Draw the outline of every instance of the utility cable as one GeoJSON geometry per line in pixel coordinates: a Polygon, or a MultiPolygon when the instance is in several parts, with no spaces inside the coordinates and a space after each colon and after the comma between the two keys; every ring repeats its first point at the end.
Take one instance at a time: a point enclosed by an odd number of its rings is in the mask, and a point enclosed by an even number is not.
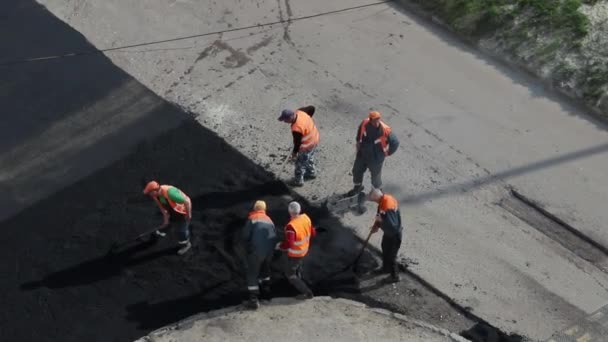
{"type": "Polygon", "coordinates": [[[370,7],[392,2],[395,0],[385,0],[379,2],[371,3],[355,6],[299,17],[294,17],[277,21],[228,29],[179,37],[161,40],[132,44],[109,48],[67,53],[58,55],[35,57],[14,60],[10,61],[0,62],[0,67],[4,67],[9,66],[34,62],[38,62],[64,58],[98,54],[138,47],[154,45],[171,42],[203,37],[220,34],[259,28],[305,20],[330,15],[337,14],[353,10],[370,7]]]}

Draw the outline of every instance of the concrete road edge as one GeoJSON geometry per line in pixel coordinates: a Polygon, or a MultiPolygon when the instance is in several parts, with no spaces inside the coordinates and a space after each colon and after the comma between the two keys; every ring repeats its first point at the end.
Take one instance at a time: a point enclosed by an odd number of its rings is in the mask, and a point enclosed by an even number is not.
{"type": "MultiPolygon", "coordinates": [[[[446,337],[455,342],[471,342],[460,335],[419,320],[413,319],[405,315],[378,308],[373,308],[359,302],[342,298],[334,298],[327,296],[319,296],[310,300],[315,301],[336,301],[346,305],[362,308],[366,308],[377,314],[385,316],[389,319],[394,319],[412,324],[420,328],[446,337]]],[[[147,335],[136,340],[133,342],[151,342],[155,337],[163,335],[175,330],[187,329],[193,326],[196,321],[213,318],[235,312],[245,310],[242,305],[238,305],[221,309],[194,315],[151,332],[147,335]]],[[[293,298],[276,298],[264,303],[264,305],[271,306],[284,305],[298,302],[298,300],[293,298]]]]}

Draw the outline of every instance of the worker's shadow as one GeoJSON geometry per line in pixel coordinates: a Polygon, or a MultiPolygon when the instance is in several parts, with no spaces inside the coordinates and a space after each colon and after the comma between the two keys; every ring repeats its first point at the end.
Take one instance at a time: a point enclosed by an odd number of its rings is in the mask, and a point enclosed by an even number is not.
{"type": "Polygon", "coordinates": [[[165,248],[137,256],[135,255],[149,249],[156,245],[156,240],[150,240],[123,250],[117,253],[108,254],[50,274],[40,280],[24,283],[20,285],[21,289],[26,291],[33,290],[43,287],[55,289],[85,285],[98,282],[121,274],[126,268],[144,263],[168,255],[175,254],[178,247],[165,248]]]}
{"type": "Polygon", "coordinates": [[[177,322],[186,318],[200,313],[219,309],[240,304],[246,295],[245,293],[234,293],[233,278],[218,281],[218,282],[200,290],[200,292],[194,295],[186,296],[175,299],[153,303],[146,301],[137,302],[126,307],[126,316],[127,320],[137,322],[137,328],[143,330],[152,330],[177,322]]]}

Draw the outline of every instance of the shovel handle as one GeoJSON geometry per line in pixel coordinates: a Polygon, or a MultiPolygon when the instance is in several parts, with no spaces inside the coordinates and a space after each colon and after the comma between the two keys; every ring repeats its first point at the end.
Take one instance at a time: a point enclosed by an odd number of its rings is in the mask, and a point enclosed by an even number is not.
{"type": "Polygon", "coordinates": [[[373,232],[371,229],[357,257],[353,263],[355,266],[363,254],[364,251],[368,244],[370,239],[373,234],[373,232]]]}

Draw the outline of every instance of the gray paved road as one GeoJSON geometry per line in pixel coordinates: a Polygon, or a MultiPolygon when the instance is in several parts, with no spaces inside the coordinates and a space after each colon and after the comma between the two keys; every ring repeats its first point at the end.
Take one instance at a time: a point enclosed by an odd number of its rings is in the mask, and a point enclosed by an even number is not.
{"type": "MultiPolygon", "coordinates": [[[[403,142],[401,150],[386,163],[385,186],[401,199],[409,230],[401,254],[418,262],[412,269],[465,307],[505,330],[519,332],[537,339],[548,339],[554,332],[564,330],[608,303],[608,278],[605,273],[495,204],[508,195],[504,187],[512,185],[587,235],[608,246],[608,234],[603,228],[607,213],[602,207],[608,196],[608,187],[602,178],[607,165],[603,158],[606,148],[606,130],[579,115],[576,110],[544,93],[537,83],[495,65],[396,7],[387,4],[281,25],[131,49],[107,54],[115,63],[156,92],[194,112],[202,124],[212,128],[254,160],[280,173],[279,164],[289,145],[288,128],[276,122],[277,112],[285,106],[318,105],[317,119],[322,132],[323,145],[318,158],[324,176],[301,190],[314,199],[350,187],[348,172],[352,160],[354,128],[371,107],[380,110],[403,142]]],[[[321,1],[231,1],[153,0],[138,3],[119,1],[45,0],[48,9],[81,32],[98,48],[170,38],[302,16],[367,3],[361,0],[321,1]]],[[[364,234],[372,214],[361,217],[347,215],[343,220],[364,234]]]]}

